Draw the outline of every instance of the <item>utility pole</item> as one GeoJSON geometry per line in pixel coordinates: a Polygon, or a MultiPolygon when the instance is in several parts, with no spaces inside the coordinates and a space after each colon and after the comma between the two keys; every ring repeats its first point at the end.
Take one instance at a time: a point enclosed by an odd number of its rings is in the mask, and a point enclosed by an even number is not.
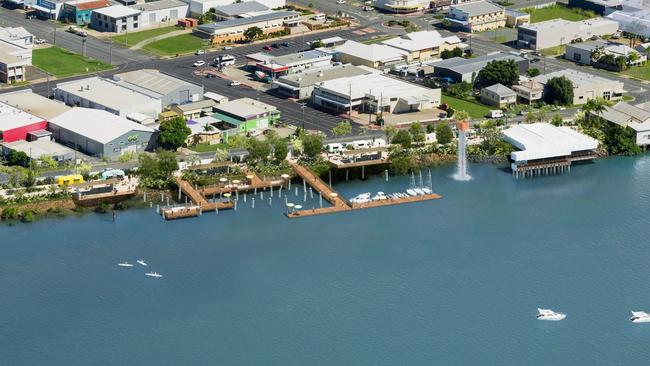
{"type": "Polygon", "coordinates": [[[52,19],[53,23],[53,45],[56,45],[56,21],[52,13],[52,9],[50,9],[50,18],[52,19]]]}
{"type": "Polygon", "coordinates": [[[86,57],[86,40],[87,42],[86,38],[82,38],[81,40],[82,46],[82,56],[86,57]]]}
{"type": "Polygon", "coordinates": [[[301,105],[302,113],[302,127],[304,133],[305,131],[305,108],[307,104],[306,103],[302,103],[301,105]]]}
{"type": "Polygon", "coordinates": [[[111,39],[109,42],[109,65],[112,65],[112,45],[113,43],[111,39]]]}

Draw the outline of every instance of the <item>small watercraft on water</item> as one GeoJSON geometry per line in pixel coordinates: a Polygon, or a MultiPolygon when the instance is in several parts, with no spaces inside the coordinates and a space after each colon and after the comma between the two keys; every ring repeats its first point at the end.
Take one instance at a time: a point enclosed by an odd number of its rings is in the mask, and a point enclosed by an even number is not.
{"type": "Polygon", "coordinates": [[[138,260],[137,259],[137,263],[143,266],[147,266],[147,263],[142,259],[138,260]]]}
{"type": "Polygon", "coordinates": [[[643,311],[631,311],[632,315],[630,319],[633,323],[646,323],[650,322],[650,314],[647,313],[643,311]]]}
{"type": "Polygon", "coordinates": [[[360,194],[359,195],[351,199],[350,198],[350,202],[357,203],[366,203],[370,201],[371,199],[371,194],[368,192],[360,194]]]}
{"type": "Polygon", "coordinates": [[[123,267],[133,267],[133,264],[131,264],[127,262],[121,262],[123,263],[118,263],[118,266],[123,267]]]}
{"type": "Polygon", "coordinates": [[[387,199],[387,196],[383,193],[385,192],[379,192],[374,196],[372,198],[373,201],[383,200],[387,199]]]}
{"type": "Polygon", "coordinates": [[[145,274],[145,275],[150,277],[159,278],[163,277],[163,275],[159,274],[156,272],[148,272],[146,273],[145,274]]]}
{"type": "Polygon", "coordinates": [[[423,194],[430,194],[432,193],[431,189],[427,188],[428,187],[424,187],[420,189],[425,193],[423,194]]]}
{"type": "Polygon", "coordinates": [[[414,190],[417,194],[418,195],[423,195],[426,193],[420,188],[415,188],[414,190]]]}
{"type": "Polygon", "coordinates": [[[410,188],[406,190],[406,193],[411,196],[415,196],[417,195],[417,191],[416,193],[415,189],[410,188]]]}
{"type": "Polygon", "coordinates": [[[550,309],[544,309],[538,308],[538,313],[535,317],[539,320],[554,321],[559,321],[563,320],[566,316],[566,314],[562,313],[557,313],[550,309]]]}

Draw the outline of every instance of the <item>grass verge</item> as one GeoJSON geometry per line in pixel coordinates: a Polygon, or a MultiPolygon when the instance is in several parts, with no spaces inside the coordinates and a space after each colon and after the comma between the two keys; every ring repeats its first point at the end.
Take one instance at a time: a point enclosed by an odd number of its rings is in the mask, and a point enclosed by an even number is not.
{"type": "Polygon", "coordinates": [[[627,70],[623,71],[623,73],[634,78],[650,81],[650,63],[646,63],[645,65],[632,67],[627,70]]]}
{"type": "Polygon", "coordinates": [[[148,44],[143,47],[144,50],[161,56],[173,56],[177,54],[184,54],[193,52],[199,49],[203,48],[207,45],[207,41],[191,34],[183,34],[176,36],[163,39],[148,44]]]}
{"type": "Polygon", "coordinates": [[[32,62],[34,66],[59,78],[82,74],[102,71],[111,69],[113,67],[106,63],[77,54],[63,49],[56,46],[46,48],[34,49],[32,53],[32,62]]]}
{"type": "Polygon", "coordinates": [[[112,37],[112,40],[116,43],[122,44],[123,45],[132,46],[141,42],[148,39],[168,33],[181,29],[174,26],[170,26],[168,27],[164,27],[152,29],[131,33],[119,35],[112,37]]]}
{"type": "Polygon", "coordinates": [[[531,23],[541,22],[558,18],[565,19],[571,21],[577,21],[597,17],[597,16],[594,12],[575,8],[570,8],[564,5],[559,5],[555,5],[537,9],[533,8],[522,9],[531,15],[531,23]]]}
{"type": "Polygon", "coordinates": [[[471,118],[483,118],[491,112],[489,107],[479,103],[475,98],[471,97],[468,99],[461,99],[446,95],[442,95],[442,103],[446,103],[452,108],[457,111],[461,110],[465,111],[469,114],[471,118]]]}

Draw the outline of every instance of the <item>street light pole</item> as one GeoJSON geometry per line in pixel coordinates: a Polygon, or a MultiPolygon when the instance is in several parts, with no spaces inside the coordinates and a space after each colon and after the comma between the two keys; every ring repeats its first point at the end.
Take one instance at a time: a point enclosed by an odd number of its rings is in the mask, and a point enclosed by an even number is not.
{"type": "Polygon", "coordinates": [[[52,9],[50,9],[50,18],[52,19],[53,25],[53,45],[56,45],[56,21],[52,13],[52,9]]]}
{"type": "Polygon", "coordinates": [[[111,41],[113,40],[109,41],[109,64],[112,65],[112,44],[114,43],[111,41]]]}

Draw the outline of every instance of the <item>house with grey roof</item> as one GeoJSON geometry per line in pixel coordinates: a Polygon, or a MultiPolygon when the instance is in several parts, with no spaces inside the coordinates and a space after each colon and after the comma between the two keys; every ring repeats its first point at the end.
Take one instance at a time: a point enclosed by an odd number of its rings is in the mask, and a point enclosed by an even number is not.
{"type": "Polygon", "coordinates": [[[217,20],[226,20],[236,18],[250,17],[255,15],[254,13],[266,12],[270,10],[268,7],[256,1],[247,1],[243,2],[239,2],[228,5],[220,6],[215,8],[215,14],[217,20]]]}
{"type": "Polygon", "coordinates": [[[630,128],[636,132],[636,144],[640,146],[646,146],[650,145],[650,108],[642,104],[635,106],[622,101],[610,107],[606,107],[605,111],[596,115],[611,123],[624,127],[630,128]]]}
{"type": "Polygon", "coordinates": [[[489,105],[495,106],[501,108],[505,107],[508,105],[516,103],[517,93],[513,90],[499,83],[481,89],[480,94],[480,98],[483,103],[489,105]]]}
{"type": "Polygon", "coordinates": [[[432,64],[434,67],[434,76],[442,78],[448,78],[454,82],[463,82],[473,83],[481,70],[491,61],[500,60],[513,60],[518,65],[520,74],[525,74],[528,68],[528,61],[522,57],[516,54],[499,52],[473,58],[467,58],[455,57],[432,64]]]}
{"type": "Polygon", "coordinates": [[[579,43],[569,44],[566,47],[564,58],[575,62],[581,64],[589,65],[592,64],[592,56],[597,52],[599,57],[610,54],[616,57],[622,56],[626,58],[631,66],[636,66],[644,64],[647,60],[646,52],[640,52],[635,49],[621,43],[604,41],[596,40],[598,41],[592,41],[579,43]],[[636,54],[636,58],[633,62],[629,58],[631,54],[636,54]]]}

